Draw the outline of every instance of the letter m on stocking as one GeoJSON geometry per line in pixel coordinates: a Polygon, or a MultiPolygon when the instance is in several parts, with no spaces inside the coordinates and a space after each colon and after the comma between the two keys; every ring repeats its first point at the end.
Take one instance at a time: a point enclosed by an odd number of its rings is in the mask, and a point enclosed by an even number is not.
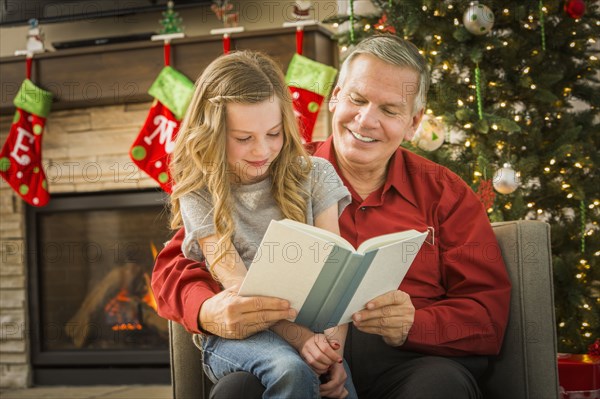
{"type": "Polygon", "coordinates": [[[173,151],[180,122],[185,113],[193,92],[193,83],[185,76],[167,65],[161,72],[149,90],[149,92],[155,99],[144,124],[137,138],[130,149],[130,156],[136,165],[159,183],[162,189],[167,193],[171,192],[171,180],[169,172],[169,156],[173,151]]]}

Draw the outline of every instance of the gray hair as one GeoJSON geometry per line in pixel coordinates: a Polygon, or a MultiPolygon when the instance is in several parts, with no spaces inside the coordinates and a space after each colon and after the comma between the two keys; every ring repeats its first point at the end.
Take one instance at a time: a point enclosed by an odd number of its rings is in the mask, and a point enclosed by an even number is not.
{"type": "Polygon", "coordinates": [[[416,71],[419,75],[419,79],[417,91],[413,107],[413,115],[424,108],[430,83],[429,68],[427,62],[415,45],[408,41],[393,35],[376,35],[365,39],[358,44],[346,58],[343,63],[340,71],[337,85],[341,87],[343,84],[351,63],[356,57],[362,54],[372,55],[387,63],[397,66],[404,67],[408,67],[416,71]]]}

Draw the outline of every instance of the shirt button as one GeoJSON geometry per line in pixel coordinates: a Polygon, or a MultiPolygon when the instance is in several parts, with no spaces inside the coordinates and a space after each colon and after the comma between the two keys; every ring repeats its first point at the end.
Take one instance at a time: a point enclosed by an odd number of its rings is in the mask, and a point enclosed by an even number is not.
{"type": "Polygon", "coordinates": [[[361,211],[366,211],[367,207],[363,206],[361,207],[360,208],[361,211]]]}

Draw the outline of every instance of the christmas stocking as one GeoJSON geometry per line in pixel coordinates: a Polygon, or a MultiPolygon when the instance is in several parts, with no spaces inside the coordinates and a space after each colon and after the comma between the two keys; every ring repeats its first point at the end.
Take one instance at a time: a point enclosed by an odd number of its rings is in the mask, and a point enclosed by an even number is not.
{"type": "Polygon", "coordinates": [[[192,95],[194,88],[193,82],[179,72],[169,66],[165,66],[149,90],[149,92],[155,99],[144,124],[137,138],[130,149],[130,155],[133,161],[145,172],[158,182],[163,190],[167,193],[171,193],[171,181],[168,167],[169,155],[173,150],[176,136],[179,128],[180,122],[184,115],[192,95]]]}
{"type": "Polygon", "coordinates": [[[319,110],[324,99],[331,91],[337,71],[335,68],[319,63],[301,55],[295,54],[290,63],[286,75],[286,82],[290,88],[292,95],[294,108],[300,127],[300,131],[305,142],[312,142],[313,130],[319,110]]]}
{"type": "Polygon", "coordinates": [[[49,200],[48,186],[45,174],[42,167],[42,139],[46,118],[49,113],[52,101],[52,94],[41,89],[27,78],[22,84],[13,102],[17,108],[8,137],[0,153],[0,174],[19,195],[28,203],[35,206],[45,206],[49,200]]]}

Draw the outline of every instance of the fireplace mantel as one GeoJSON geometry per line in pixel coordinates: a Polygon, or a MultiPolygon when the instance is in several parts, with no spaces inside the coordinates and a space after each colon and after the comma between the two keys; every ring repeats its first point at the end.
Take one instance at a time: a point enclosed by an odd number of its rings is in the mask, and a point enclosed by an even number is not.
{"type": "MultiPolygon", "coordinates": [[[[164,65],[162,42],[140,42],[108,45],[56,51],[35,55],[31,78],[37,85],[54,93],[53,110],[80,108],[152,101],[147,91],[164,65]]],[[[203,69],[215,58],[222,53],[222,38],[219,34],[174,40],[171,44],[171,65],[194,81],[203,69]]],[[[295,27],[235,33],[231,37],[231,48],[261,50],[276,58],[285,70],[295,51],[295,27]]],[[[0,113],[12,113],[14,109],[13,100],[25,75],[25,62],[23,56],[0,58],[0,84],[2,95],[0,99],[0,113]]],[[[328,65],[338,65],[337,45],[331,32],[319,25],[305,27],[303,54],[310,58],[328,65]]]]}

